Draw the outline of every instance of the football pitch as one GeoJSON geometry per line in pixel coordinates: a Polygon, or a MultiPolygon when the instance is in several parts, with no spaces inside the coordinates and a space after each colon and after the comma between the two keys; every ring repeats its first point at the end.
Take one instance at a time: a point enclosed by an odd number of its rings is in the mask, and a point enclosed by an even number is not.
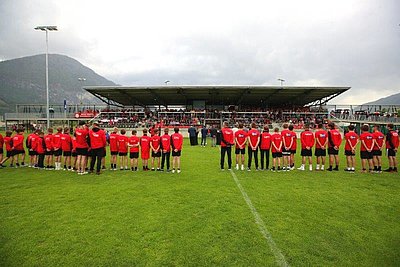
{"type": "MultiPolygon", "coordinates": [[[[0,170],[0,266],[242,266],[274,266],[281,265],[304,266],[398,266],[400,261],[400,175],[391,173],[374,174],[344,173],[345,159],[341,156],[340,172],[297,171],[273,173],[269,171],[219,171],[219,148],[190,147],[186,140],[182,157],[182,173],[178,174],[154,172],[104,171],[100,176],[92,175],[79,176],[75,173],[64,171],[50,171],[25,168],[0,170]]],[[[387,169],[387,161],[385,157],[383,168],[387,169]]],[[[297,154],[296,166],[301,162],[297,154]]],[[[357,157],[358,171],[361,164],[357,157]]]]}

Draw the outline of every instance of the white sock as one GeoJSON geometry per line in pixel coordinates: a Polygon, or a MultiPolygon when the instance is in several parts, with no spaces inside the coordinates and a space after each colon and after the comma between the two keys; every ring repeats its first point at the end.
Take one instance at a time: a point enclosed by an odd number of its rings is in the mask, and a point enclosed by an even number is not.
{"type": "Polygon", "coordinates": [[[321,170],[324,170],[324,165],[321,165],[321,170]]]}
{"type": "Polygon", "coordinates": [[[312,165],[310,163],[309,168],[309,170],[312,171],[312,165]]]}
{"type": "Polygon", "coordinates": [[[319,170],[320,169],[320,165],[318,164],[316,164],[316,170],[319,170]]]}

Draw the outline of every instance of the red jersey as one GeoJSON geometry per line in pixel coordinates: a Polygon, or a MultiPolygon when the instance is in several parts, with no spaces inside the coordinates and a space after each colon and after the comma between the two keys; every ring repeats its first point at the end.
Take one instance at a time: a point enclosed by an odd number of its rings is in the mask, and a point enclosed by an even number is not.
{"type": "Polygon", "coordinates": [[[243,129],[239,129],[239,130],[235,132],[234,137],[235,135],[236,144],[236,148],[241,149],[243,149],[245,146],[246,140],[248,135],[243,129]]]}
{"type": "Polygon", "coordinates": [[[127,153],[127,145],[129,140],[127,136],[123,135],[119,135],[117,139],[118,145],[118,152],[123,153],[127,153]]]}
{"type": "Polygon", "coordinates": [[[35,140],[34,139],[32,143],[32,141],[31,138],[32,140],[32,137],[38,136],[34,133],[30,133],[32,134],[29,134],[26,140],[26,147],[28,148],[32,148],[32,144],[35,140]]]}
{"type": "Polygon", "coordinates": [[[113,152],[117,152],[118,150],[118,138],[119,134],[113,132],[113,133],[110,134],[109,139],[110,151],[113,152]]]}
{"type": "Polygon", "coordinates": [[[359,137],[355,132],[349,132],[345,134],[345,138],[346,142],[345,146],[345,150],[352,150],[351,146],[352,147],[355,149],[355,147],[358,141],[359,137]]]}
{"type": "Polygon", "coordinates": [[[106,147],[106,136],[104,130],[98,128],[94,128],[89,131],[89,135],[90,145],[91,149],[97,149],[106,147]]]}
{"type": "Polygon", "coordinates": [[[287,129],[283,129],[281,133],[283,143],[282,147],[285,148],[286,146],[289,150],[292,147],[293,143],[293,139],[294,139],[291,131],[287,129]]]}
{"type": "Polygon", "coordinates": [[[335,129],[328,131],[328,147],[332,147],[331,148],[335,147],[335,146],[339,148],[341,144],[342,140],[342,139],[341,135],[339,131],[335,129]]]}
{"type": "Polygon", "coordinates": [[[158,152],[159,151],[161,147],[160,146],[161,137],[158,135],[154,135],[151,139],[151,144],[153,148],[154,153],[155,152],[158,152]]]}
{"type": "Polygon", "coordinates": [[[161,144],[163,151],[168,152],[170,152],[171,148],[171,137],[167,134],[163,134],[165,135],[161,136],[161,144]]]}
{"type": "MultiPolygon", "coordinates": [[[[171,135],[171,144],[174,150],[176,149],[179,150],[177,151],[182,150],[183,142],[183,136],[179,133],[175,133],[171,135]]],[[[231,135],[233,138],[233,133],[231,135]]]]}
{"type": "MultiPolygon", "coordinates": [[[[315,132],[315,140],[316,138],[315,147],[318,148],[324,148],[321,146],[324,146],[328,138],[328,133],[324,130],[320,129],[315,132]]],[[[327,146],[323,147],[326,148],[326,147],[327,146]]]]}
{"type": "Polygon", "coordinates": [[[313,132],[309,130],[306,130],[302,132],[300,136],[301,144],[302,149],[307,149],[307,146],[310,150],[314,145],[315,139],[313,132]]]}
{"type": "Polygon", "coordinates": [[[360,150],[361,151],[372,151],[372,150],[374,143],[374,137],[372,133],[368,132],[363,132],[360,136],[361,143],[360,150]],[[363,141],[364,143],[366,145],[363,145],[363,141]]]}
{"type": "Polygon", "coordinates": [[[139,148],[140,138],[135,135],[133,135],[129,138],[128,142],[130,146],[130,153],[137,153],[139,152],[139,148]]]}
{"type": "Polygon", "coordinates": [[[261,135],[260,148],[263,150],[269,150],[271,146],[271,134],[268,132],[263,132],[261,135]]]}
{"type": "Polygon", "coordinates": [[[283,139],[280,133],[275,133],[271,135],[271,142],[272,146],[271,147],[271,151],[274,153],[278,152],[282,152],[282,145],[283,139]]]}
{"type": "Polygon", "coordinates": [[[68,134],[62,134],[61,137],[61,147],[62,151],[70,152],[72,149],[72,140],[70,135],[68,134]]]}
{"type": "Polygon", "coordinates": [[[386,148],[389,149],[395,149],[399,147],[399,136],[397,131],[393,130],[392,130],[388,132],[386,138],[386,148]]]}
{"type": "Polygon", "coordinates": [[[23,141],[24,143],[24,136],[21,134],[17,134],[11,139],[13,140],[13,144],[14,150],[16,150],[20,151],[24,150],[23,141]]]}
{"type": "Polygon", "coordinates": [[[293,140],[292,145],[290,149],[292,150],[296,150],[297,146],[297,136],[295,132],[293,131],[291,131],[292,136],[293,140]]]}
{"type": "Polygon", "coordinates": [[[72,152],[76,152],[76,144],[77,146],[76,142],[76,138],[77,137],[73,136],[71,137],[72,151],[72,152]]]}
{"type": "Polygon", "coordinates": [[[48,151],[52,151],[53,149],[53,141],[52,143],[53,136],[52,134],[48,134],[44,136],[44,140],[47,152],[48,151]]]}
{"type": "Polygon", "coordinates": [[[221,129],[222,136],[221,143],[220,142],[221,147],[226,147],[228,145],[233,145],[234,143],[234,134],[231,128],[226,127],[221,129]]]}
{"type": "Polygon", "coordinates": [[[44,138],[42,137],[37,137],[33,143],[32,141],[32,149],[39,154],[44,154],[45,152],[44,142],[44,138]]]}
{"type": "Polygon", "coordinates": [[[373,150],[381,150],[383,146],[384,142],[384,134],[382,132],[378,131],[377,131],[373,133],[374,141],[374,145],[373,150]]]}
{"type": "Polygon", "coordinates": [[[10,151],[8,152],[12,151],[12,137],[6,137],[8,136],[4,137],[4,142],[6,150],[6,151],[10,151]]]}
{"type": "Polygon", "coordinates": [[[2,135],[0,133],[0,150],[2,150],[4,145],[4,139],[2,135]]]}
{"type": "Polygon", "coordinates": [[[150,144],[152,140],[153,139],[149,136],[145,135],[140,138],[140,145],[142,153],[145,152],[151,151],[150,150],[150,144]]]}
{"type": "Polygon", "coordinates": [[[249,139],[248,147],[257,147],[259,142],[260,134],[260,132],[259,131],[255,129],[250,129],[248,133],[248,141],[249,139]]]}
{"type": "Polygon", "coordinates": [[[75,132],[76,142],[76,148],[88,148],[89,146],[87,140],[89,133],[88,129],[86,128],[77,128],[75,132]]]}
{"type": "Polygon", "coordinates": [[[58,133],[58,132],[54,134],[53,137],[53,146],[54,150],[57,150],[61,148],[61,139],[62,133],[58,133]]]}

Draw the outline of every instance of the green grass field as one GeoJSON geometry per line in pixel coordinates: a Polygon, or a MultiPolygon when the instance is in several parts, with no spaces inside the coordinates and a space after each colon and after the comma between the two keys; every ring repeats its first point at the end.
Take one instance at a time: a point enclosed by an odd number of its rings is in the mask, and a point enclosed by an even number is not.
{"type": "MultiPolygon", "coordinates": [[[[75,173],[60,171],[49,171],[26,168],[15,169],[7,168],[0,170],[0,266],[210,266],[276,266],[277,262],[268,242],[261,233],[253,214],[229,171],[221,172],[219,168],[219,148],[192,147],[185,145],[182,158],[182,174],[148,172],[106,171],[100,176],[93,175],[79,176],[75,173]]],[[[294,171],[285,173],[235,171],[236,176],[288,264],[294,266],[400,266],[400,176],[396,174],[369,174],[337,172],[308,172],[294,171]]],[[[345,168],[343,156],[341,169],[345,168]]]]}

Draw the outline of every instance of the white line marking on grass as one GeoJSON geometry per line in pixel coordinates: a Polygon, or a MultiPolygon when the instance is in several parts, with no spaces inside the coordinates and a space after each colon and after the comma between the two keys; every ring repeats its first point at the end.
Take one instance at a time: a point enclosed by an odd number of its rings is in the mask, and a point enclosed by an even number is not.
{"type": "Polygon", "coordinates": [[[269,246],[275,257],[276,261],[279,266],[289,266],[282,252],[277,246],[273,239],[264,222],[256,209],[252,203],[251,199],[250,199],[245,190],[242,186],[240,182],[235,173],[231,170],[230,171],[232,176],[244,199],[251,211],[255,219],[255,221],[258,226],[261,233],[266,240],[269,246]]]}

